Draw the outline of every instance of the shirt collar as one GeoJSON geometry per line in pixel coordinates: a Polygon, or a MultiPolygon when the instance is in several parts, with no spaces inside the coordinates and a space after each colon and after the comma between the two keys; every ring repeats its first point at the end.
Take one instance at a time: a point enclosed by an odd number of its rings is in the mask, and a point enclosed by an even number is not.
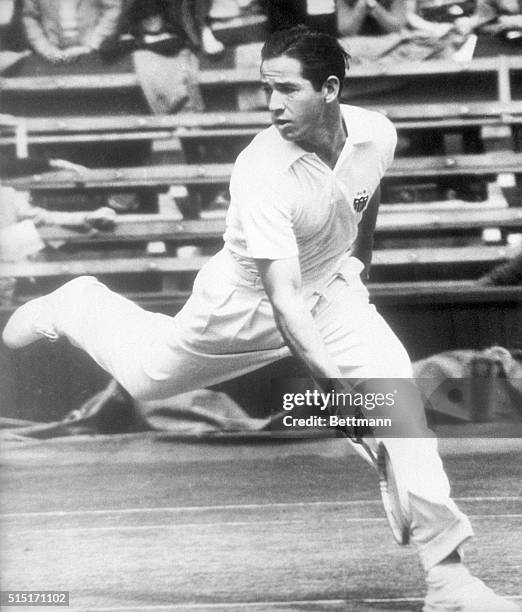
{"type": "Polygon", "coordinates": [[[353,145],[361,144],[371,141],[373,137],[373,130],[368,124],[368,118],[365,114],[364,109],[353,106],[341,104],[341,111],[348,133],[347,143],[353,145]]]}
{"type": "MultiPolygon", "coordinates": [[[[345,146],[361,144],[370,141],[372,138],[371,128],[367,125],[367,118],[363,119],[361,110],[357,107],[341,104],[341,112],[347,129],[348,135],[345,146]]],[[[280,135],[274,125],[268,129],[272,131],[277,141],[279,150],[278,153],[282,166],[287,169],[300,158],[311,153],[305,150],[293,142],[284,140],[280,135]]]]}

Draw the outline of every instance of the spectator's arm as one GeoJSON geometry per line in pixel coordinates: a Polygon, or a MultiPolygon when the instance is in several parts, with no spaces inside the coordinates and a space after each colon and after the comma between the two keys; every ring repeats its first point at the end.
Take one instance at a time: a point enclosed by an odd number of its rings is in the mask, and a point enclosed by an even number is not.
{"type": "Polygon", "coordinates": [[[502,29],[507,30],[511,29],[514,30],[522,30],[522,14],[516,15],[503,15],[499,17],[499,23],[502,29]]]}
{"type": "Polygon", "coordinates": [[[113,209],[106,207],[101,207],[93,211],[80,211],[72,212],[50,211],[40,208],[34,208],[35,214],[33,218],[35,225],[48,225],[65,226],[75,228],[91,228],[105,230],[113,229],[116,223],[117,214],[113,209]]]}
{"type": "Polygon", "coordinates": [[[367,0],[367,5],[371,14],[385,33],[398,32],[407,24],[406,13],[406,4],[404,0],[393,0],[389,10],[388,10],[376,0],[367,0]]]}
{"type": "Polygon", "coordinates": [[[443,36],[449,32],[453,27],[453,23],[445,23],[431,22],[421,17],[417,12],[417,4],[416,0],[408,0],[406,7],[406,19],[409,26],[413,29],[430,36],[436,36],[438,37],[443,36]]]}
{"type": "Polygon", "coordinates": [[[367,0],[357,0],[352,6],[345,0],[338,0],[337,7],[337,23],[339,34],[342,36],[353,36],[358,35],[368,12],[367,4],[367,0]]]}
{"type": "Polygon", "coordinates": [[[476,29],[481,31],[484,25],[484,32],[494,33],[499,30],[498,25],[493,23],[498,16],[498,11],[495,3],[491,0],[478,0],[475,11],[470,17],[463,17],[456,20],[455,24],[462,33],[469,33],[476,29]]]}
{"type": "Polygon", "coordinates": [[[499,286],[514,285],[520,285],[522,282],[522,251],[521,251],[507,262],[496,266],[485,275],[478,279],[477,283],[481,285],[495,285],[499,286]]]}
{"type": "Polygon", "coordinates": [[[497,16],[498,12],[494,3],[490,0],[478,0],[474,14],[470,18],[474,27],[477,25],[484,22],[489,21],[497,16]]]}
{"type": "Polygon", "coordinates": [[[93,50],[98,50],[104,41],[116,33],[121,15],[122,11],[122,4],[121,0],[102,0],[101,5],[101,16],[91,32],[85,39],[84,44],[93,50]]]}
{"type": "Polygon", "coordinates": [[[59,49],[52,44],[48,39],[42,27],[42,16],[38,0],[24,0],[22,14],[22,21],[27,40],[32,49],[37,53],[50,61],[60,61],[61,57],[61,53],[59,49]]]}

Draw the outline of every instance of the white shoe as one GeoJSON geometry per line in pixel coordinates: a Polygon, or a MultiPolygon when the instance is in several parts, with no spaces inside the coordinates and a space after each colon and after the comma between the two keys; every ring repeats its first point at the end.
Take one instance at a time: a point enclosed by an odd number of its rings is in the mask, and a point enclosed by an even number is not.
{"type": "Polygon", "coordinates": [[[202,43],[202,48],[205,54],[210,55],[217,55],[223,52],[225,48],[223,44],[216,39],[210,27],[203,27],[201,39],[202,43]]]}
{"type": "Polygon", "coordinates": [[[427,577],[428,591],[424,603],[423,612],[522,612],[517,604],[497,595],[479,579],[472,576],[462,564],[451,564],[452,568],[446,565],[436,567],[431,570],[427,577]]]}
{"type": "Polygon", "coordinates": [[[3,331],[2,338],[6,346],[12,349],[22,348],[42,338],[46,338],[52,342],[56,341],[59,337],[52,323],[52,310],[46,296],[31,300],[17,309],[10,318],[3,331]]]}
{"type": "Polygon", "coordinates": [[[9,319],[2,333],[2,340],[9,348],[14,349],[23,348],[43,338],[55,343],[60,336],[54,321],[59,317],[56,312],[58,307],[65,309],[74,308],[75,300],[81,298],[81,289],[87,285],[98,282],[94,277],[83,276],[70,281],[55,291],[45,296],[39,297],[29,301],[17,309],[9,319]]]}

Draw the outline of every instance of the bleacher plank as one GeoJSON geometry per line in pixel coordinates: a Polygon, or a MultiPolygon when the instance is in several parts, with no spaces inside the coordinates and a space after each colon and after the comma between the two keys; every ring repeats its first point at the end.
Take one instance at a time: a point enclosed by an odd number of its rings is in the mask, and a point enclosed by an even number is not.
{"type": "Polygon", "coordinates": [[[4,263],[0,264],[0,277],[24,278],[50,276],[67,276],[116,274],[139,273],[150,273],[154,272],[174,274],[184,272],[194,272],[200,269],[210,257],[194,257],[187,259],[170,256],[158,257],[107,257],[100,259],[84,259],[76,260],[71,258],[61,261],[41,261],[4,263]]]}
{"type": "MultiPolygon", "coordinates": [[[[117,73],[113,74],[79,75],[32,77],[15,77],[3,78],[0,82],[3,92],[34,93],[55,93],[60,90],[72,91],[101,90],[123,90],[138,87],[137,75],[130,73],[117,73]]],[[[458,73],[475,73],[496,72],[503,66],[499,58],[478,58],[466,63],[442,60],[407,62],[398,62],[392,65],[383,65],[375,63],[370,66],[352,66],[347,74],[347,80],[354,78],[371,78],[377,76],[399,76],[440,75],[458,73]]],[[[202,70],[199,75],[199,81],[202,86],[213,86],[227,84],[247,84],[259,82],[259,70],[254,66],[250,68],[239,68],[216,70],[202,70]]],[[[508,65],[518,69],[517,58],[509,58],[508,65]]]]}
{"type": "Polygon", "coordinates": [[[403,282],[369,283],[368,287],[372,298],[378,299],[381,304],[409,303],[417,305],[426,303],[430,305],[439,304],[461,304],[500,302],[522,302],[522,286],[493,286],[481,285],[474,281],[458,280],[460,281],[417,281],[403,282]]]}
{"type": "MultiPolygon", "coordinates": [[[[9,179],[4,182],[18,189],[41,190],[112,189],[128,189],[138,187],[167,188],[174,185],[228,184],[232,169],[232,164],[194,164],[192,165],[168,165],[101,169],[89,170],[82,174],[67,171],[51,172],[43,174],[9,179]]],[[[478,175],[522,172],[522,153],[514,153],[507,151],[496,151],[491,153],[447,156],[413,157],[396,158],[385,176],[392,177],[416,177],[466,175],[478,175]]]]}
{"type": "MultiPolygon", "coordinates": [[[[95,117],[75,116],[56,118],[26,118],[25,122],[30,143],[65,142],[87,141],[100,138],[117,140],[125,138],[156,139],[177,137],[190,138],[197,138],[205,136],[251,135],[270,124],[270,116],[268,112],[260,112],[191,113],[172,115],[151,115],[99,116],[95,117]]],[[[441,127],[457,127],[473,125],[495,125],[499,124],[516,125],[522,123],[522,101],[508,103],[430,104],[423,105],[413,104],[376,106],[367,104],[367,108],[381,112],[390,118],[399,129],[405,128],[418,129],[441,127]]],[[[0,143],[5,144],[13,141],[14,136],[2,136],[0,143]]]]}
{"type": "MultiPolygon", "coordinates": [[[[95,231],[83,232],[68,228],[53,226],[44,226],[38,229],[42,239],[47,242],[90,243],[104,243],[132,241],[169,240],[199,242],[220,239],[225,229],[224,218],[189,220],[181,220],[177,217],[151,214],[152,215],[122,215],[118,218],[116,227],[110,231],[95,231]]],[[[512,208],[477,208],[448,210],[424,211],[415,210],[394,212],[390,206],[378,217],[376,231],[397,234],[408,232],[424,234],[431,232],[461,230],[475,230],[484,228],[495,227],[522,231],[522,209],[512,208]]]]}
{"type": "Polygon", "coordinates": [[[480,245],[478,246],[452,247],[430,247],[414,249],[404,249],[400,248],[392,249],[384,249],[374,251],[372,261],[372,267],[380,266],[422,264],[458,264],[484,262],[489,262],[494,263],[506,260],[508,257],[508,252],[506,248],[502,246],[488,246],[480,245]]]}
{"type": "MultiPolygon", "coordinates": [[[[398,62],[392,65],[385,65],[377,62],[369,66],[352,66],[347,76],[343,99],[364,99],[368,102],[382,86],[391,95],[383,97],[391,103],[405,98],[394,96],[389,86],[392,80],[405,85],[410,100],[424,101],[419,95],[424,87],[430,87],[432,99],[443,102],[460,99],[464,102],[474,99],[508,102],[517,95],[513,84],[520,69],[520,62],[518,57],[499,56],[486,58],[477,58],[465,63],[443,60],[435,60],[415,62],[398,62]]],[[[81,113],[96,114],[95,110],[108,113],[128,113],[138,106],[145,108],[136,75],[131,73],[112,73],[89,75],[71,75],[55,77],[8,77],[0,80],[4,108],[11,113],[19,112],[37,116],[46,111],[65,115],[73,109],[81,113]]],[[[201,89],[210,109],[234,108],[243,110],[263,107],[263,99],[260,95],[258,63],[245,69],[238,64],[232,68],[202,69],[199,74],[201,89]]]]}
{"type": "MultiPolygon", "coordinates": [[[[97,275],[131,273],[149,273],[154,272],[172,275],[182,272],[197,272],[209,258],[205,256],[192,257],[187,259],[169,256],[149,257],[108,257],[97,259],[92,258],[76,260],[71,258],[61,261],[40,261],[5,263],[0,264],[0,277],[28,278],[32,277],[93,274],[97,275]]],[[[371,268],[395,266],[445,264],[443,265],[485,262],[493,264],[506,260],[509,256],[506,247],[481,245],[462,247],[436,247],[412,249],[385,249],[374,251],[371,268]]]]}

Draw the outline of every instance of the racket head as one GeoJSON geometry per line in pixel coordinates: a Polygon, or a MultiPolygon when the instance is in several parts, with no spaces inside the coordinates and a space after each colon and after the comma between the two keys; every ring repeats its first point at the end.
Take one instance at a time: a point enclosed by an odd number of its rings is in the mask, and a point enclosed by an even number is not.
{"type": "Polygon", "coordinates": [[[393,535],[399,545],[408,545],[410,538],[410,528],[409,513],[408,492],[406,488],[402,485],[395,472],[389,454],[381,441],[377,450],[376,464],[378,473],[380,491],[385,513],[393,535]]]}

